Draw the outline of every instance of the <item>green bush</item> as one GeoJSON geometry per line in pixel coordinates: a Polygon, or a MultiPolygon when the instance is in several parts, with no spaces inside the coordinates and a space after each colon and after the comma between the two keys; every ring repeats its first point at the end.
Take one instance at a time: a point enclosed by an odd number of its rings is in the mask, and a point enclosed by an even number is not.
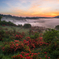
{"type": "Polygon", "coordinates": [[[30,36],[30,38],[35,39],[39,37],[39,33],[35,33],[35,34],[30,36]]]}
{"type": "Polygon", "coordinates": [[[4,30],[0,30],[0,34],[3,38],[4,36],[5,31],[4,30]]]}
{"type": "Polygon", "coordinates": [[[53,29],[50,29],[46,31],[43,35],[43,37],[44,41],[49,43],[50,42],[55,38],[56,35],[57,37],[58,31],[53,29]]]}
{"type": "Polygon", "coordinates": [[[55,28],[55,29],[59,29],[59,25],[58,24],[55,28]]]}
{"type": "Polygon", "coordinates": [[[4,21],[0,21],[0,25],[4,25],[11,26],[15,26],[15,24],[9,21],[9,22],[4,21]]]}
{"type": "Polygon", "coordinates": [[[48,45],[50,46],[46,47],[47,48],[43,50],[45,51],[49,54],[47,55],[50,55],[51,59],[55,59],[59,58],[59,39],[55,39],[48,45]]]}
{"type": "Polygon", "coordinates": [[[0,55],[0,59],[4,58],[2,57],[4,56],[0,55]]]}
{"type": "Polygon", "coordinates": [[[27,28],[31,28],[31,24],[24,24],[24,26],[22,27],[27,28]]]}
{"type": "Polygon", "coordinates": [[[18,27],[22,27],[22,24],[18,24],[18,27]]]}
{"type": "Polygon", "coordinates": [[[0,41],[2,41],[4,36],[5,31],[1,30],[0,31],[0,41]]]}
{"type": "Polygon", "coordinates": [[[56,40],[56,38],[48,45],[50,46],[46,47],[46,51],[50,53],[51,53],[56,50],[59,50],[59,39],[57,38],[56,40]]]}
{"type": "Polygon", "coordinates": [[[1,22],[1,18],[2,18],[0,15],[0,20],[1,22]]]}
{"type": "Polygon", "coordinates": [[[59,58],[59,51],[56,50],[52,52],[50,57],[53,59],[55,59],[59,58]]]}

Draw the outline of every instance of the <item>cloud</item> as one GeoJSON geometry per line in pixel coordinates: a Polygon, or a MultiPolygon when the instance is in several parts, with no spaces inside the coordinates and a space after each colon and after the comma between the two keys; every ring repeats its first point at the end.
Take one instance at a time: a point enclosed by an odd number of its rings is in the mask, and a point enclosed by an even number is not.
{"type": "MultiPolygon", "coordinates": [[[[9,10],[9,12],[5,11],[4,11],[0,10],[5,13],[9,13],[14,15],[23,16],[53,16],[58,15],[59,12],[59,0],[7,0],[3,1],[3,2],[8,5],[8,6],[9,7],[4,10],[9,10]],[[57,10],[58,12],[56,12],[57,10]]],[[[4,8],[2,5],[1,8],[3,7],[4,8]]]]}

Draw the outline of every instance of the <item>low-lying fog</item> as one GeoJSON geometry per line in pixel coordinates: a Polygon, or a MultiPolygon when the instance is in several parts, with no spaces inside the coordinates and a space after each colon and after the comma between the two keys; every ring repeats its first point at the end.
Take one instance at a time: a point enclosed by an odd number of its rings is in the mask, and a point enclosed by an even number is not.
{"type": "Polygon", "coordinates": [[[40,26],[44,27],[53,28],[57,25],[59,25],[59,18],[46,18],[34,19],[27,19],[19,20],[11,18],[7,18],[3,17],[1,20],[3,21],[4,20],[8,22],[9,21],[10,21],[16,24],[16,25],[20,24],[24,25],[25,23],[29,23],[33,26],[40,26]]]}

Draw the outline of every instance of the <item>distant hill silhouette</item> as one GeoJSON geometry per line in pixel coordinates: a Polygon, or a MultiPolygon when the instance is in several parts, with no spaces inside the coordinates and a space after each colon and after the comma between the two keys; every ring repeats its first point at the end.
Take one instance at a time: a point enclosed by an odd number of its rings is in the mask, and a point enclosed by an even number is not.
{"type": "Polygon", "coordinates": [[[13,18],[18,20],[23,19],[34,19],[45,18],[51,18],[49,17],[21,17],[9,15],[0,14],[0,16],[8,18],[13,18]]]}
{"type": "Polygon", "coordinates": [[[59,18],[59,16],[55,16],[57,17],[53,17],[55,18],[59,18]]]}

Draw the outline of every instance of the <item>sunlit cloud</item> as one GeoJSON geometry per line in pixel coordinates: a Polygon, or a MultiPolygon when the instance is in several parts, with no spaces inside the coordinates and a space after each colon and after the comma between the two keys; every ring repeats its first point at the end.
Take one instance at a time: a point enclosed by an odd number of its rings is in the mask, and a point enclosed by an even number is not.
{"type": "Polygon", "coordinates": [[[44,17],[42,16],[47,17],[53,17],[57,15],[59,15],[59,0],[1,0],[0,3],[1,5],[0,6],[1,10],[0,8],[0,13],[7,14],[15,15],[20,16],[35,16],[44,17]],[[2,3],[3,3],[3,4],[2,5],[2,3]]]}

